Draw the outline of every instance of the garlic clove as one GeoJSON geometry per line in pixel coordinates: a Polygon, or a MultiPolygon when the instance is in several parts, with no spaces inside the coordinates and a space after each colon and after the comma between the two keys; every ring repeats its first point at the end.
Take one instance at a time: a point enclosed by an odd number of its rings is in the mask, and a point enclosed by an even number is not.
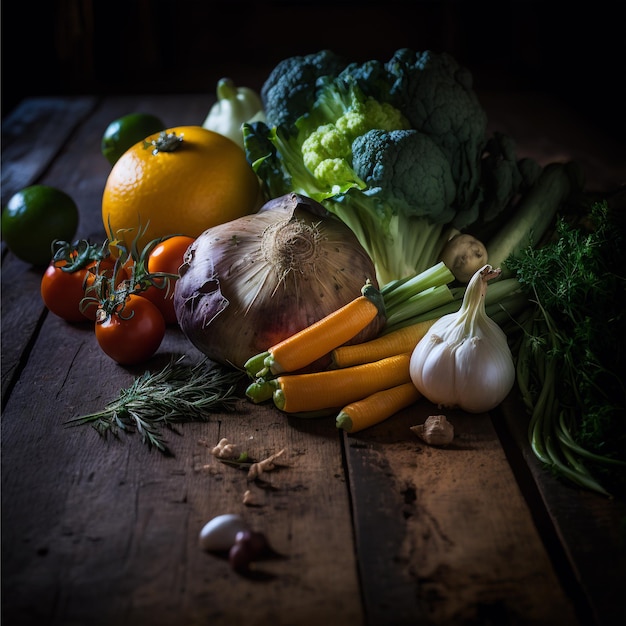
{"type": "Polygon", "coordinates": [[[429,416],[423,424],[410,427],[410,430],[426,443],[433,446],[444,446],[450,444],[454,438],[454,428],[444,415],[437,415],[433,416],[429,416]]]}
{"type": "Polygon", "coordinates": [[[224,514],[216,517],[209,521],[202,529],[199,536],[200,546],[204,550],[217,552],[228,551],[235,542],[237,534],[239,531],[249,530],[249,526],[239,514],[224,514]]]}

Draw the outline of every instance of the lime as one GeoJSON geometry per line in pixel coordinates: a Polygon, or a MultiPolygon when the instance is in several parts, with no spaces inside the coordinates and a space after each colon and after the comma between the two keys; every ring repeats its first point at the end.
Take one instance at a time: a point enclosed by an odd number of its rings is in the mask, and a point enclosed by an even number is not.
{"type": "Polygon", "coordinates": [[[149,136],[165,129],[165,125],[160,119],[153,115],[144,113],[131,113],[115,120],[110,123],[106,129],[102,138],[101,145],[101,152],[111,165],[114,165],[122,154],[135,144],[149,136]]]}
{"type": "Polygon", "coordinates": [[[10,251],[23,261],[36,265],[47,265],[52,257],[51,247],[53,240],[72,241],[76,233],[79,219],[79,211],[73,199],[66,193],[56,188],[43,185],[33,185],[20,190],[12,196],[2,211],[1,219],[2,237],[10,251]]]}

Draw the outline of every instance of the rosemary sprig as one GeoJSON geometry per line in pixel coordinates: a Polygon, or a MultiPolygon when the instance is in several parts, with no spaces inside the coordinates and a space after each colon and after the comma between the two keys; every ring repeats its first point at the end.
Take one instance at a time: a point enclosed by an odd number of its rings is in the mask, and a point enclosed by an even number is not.
{"type": "Polygon", "coordinates": [[[122,431],[128,434],[138,431],[144,443],[168,456],[174,456],[163,437],[163,429],[173,430],[175,424],[197,421],[207,421],[210,413],[222,410],[232,410],[238,398],[235,394],[237,385],[244,377],[244,373],[234,370],[228,370],[205,359],[196,364],[183,364],[184,356],[176,360],[172,359],[164,368],[156,372],[147,371],[135,379],[130,387],[121,391],[119,397],[105,406],[103,410],[70,419],[64,423],[70,426],[89,424],[104,438],[108,433],[117,438],[122,431]]]}

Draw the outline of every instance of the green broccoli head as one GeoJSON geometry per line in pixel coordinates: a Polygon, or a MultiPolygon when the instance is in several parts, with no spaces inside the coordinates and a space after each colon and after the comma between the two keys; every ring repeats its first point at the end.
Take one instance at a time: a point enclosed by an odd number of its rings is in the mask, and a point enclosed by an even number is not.
{"type": "Polygon", "coordinates": [[[407,117],[413,128],[430,137],[441,149],[449,160],[452,173],[457,184],[457,206],[466,211],[468,223],[478,215],[477,203],[480,199],[477,190],[480,184],[482,152],[486,143],[487,117],[473,89],[473,76],[448,53],[416,52],[405,48],[397,51],[387,63],[390,80],[390,99],[407,117]]]}
{"type": "Polygon", "coordinates": [[[472,229],[493,223],[538,169],[515,159],[514,146],[504,137],[497,136],[488,142],[486,114],[474,93],[472,74],[447,53],[418,52],[405,48],[397,50],[387,62],[373,61],[348,63],[330,51],[286,59],[276,66],[261,90],[268,125],[247,126],[246,155],[268,192],[275,195],[287,189],[315,199],[350,226],[371,255],[382,276],[395,279],[410,271],[420,272],[436,259],[436,250],[445,228],[472,229]]]}
{"type": "Polygon", "coordinates": [[[300,56],[296,56],[284,59],[276,65],[263,85],[260,93],[263,103],[267,123],[269,127],[283,125],[290,129],[297,119],[309,110],[313,105],[317,96],[315,85],[318,79],[325,76],[336,77],[347,64],[340,56],[329,50],[323,50],[316,53],[300,56]]]}
{"type": "Polygon", "coordinates": [[[455,211],[453,204],[456,196],[456,186],[447,157],[431,138],[415,130],[411,129],[386,131],[372,130],[357,138],[352,145],[352,165],[355,172],[370,188],[370,196],[375,191],[398,215],[427,216],[431,222],[446,223],[454,217],[455,211]]]}

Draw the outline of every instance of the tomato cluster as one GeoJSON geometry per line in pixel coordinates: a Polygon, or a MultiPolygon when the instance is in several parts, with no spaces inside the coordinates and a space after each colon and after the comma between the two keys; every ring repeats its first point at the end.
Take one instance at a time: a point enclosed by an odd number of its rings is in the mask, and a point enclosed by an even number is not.
{"type": "Polygon", "coordinates": [[[157,351],[164,337],[167,325],[177,323],[173,300],[174,286],[184,254],[194,238],[183,236],[174,236],[150,243],[140,255],[135,251],[112,254],[109,242],[99,248],[83,240],[72,244],[56,242],[56,251],[41,280],[41,296],[49,311],[69,322],[94,321],[96,340],[103,351],[119,364],[128,365],[142,363],[157,351]]]}

